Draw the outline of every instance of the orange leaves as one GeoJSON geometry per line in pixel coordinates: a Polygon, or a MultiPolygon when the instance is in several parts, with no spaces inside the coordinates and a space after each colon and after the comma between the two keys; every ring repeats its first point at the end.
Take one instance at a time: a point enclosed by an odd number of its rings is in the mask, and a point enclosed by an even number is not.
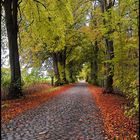
{"type": "Polygon", "coordinates": [[[8,106],[2,109],[1,112],[2,118],[2,122],[6,123],[8,122],[15,117],[20,114],[30,109],[34,108],[43,103],[47,101],[58,94],[59,94],[64,91],[65,91],[74,85],[72,85],[71,83],[71,85],[67,85],[63,86],[60,87],[55,90],[50,90],[51,88],[51,86],[41,85],[42,87],[37,87],[37,85],[29,88],[27,92],[28,92],[28,95],[25,97],[21,99],[11,100],[4,101],[3,104],[8,104],[8,106]],[[39,91],[35,88],[40,88],[40,89],[39,91]],[[43,87],[44,89],[44,93],[42,88],[43,87]],[[49,90],[48,91],[48,92],[45,91],[49,90]]]}
{"type": "Polygon", "coordinates": [[[93,97],[95,100],[100,109],[104,123],[104,127],[106,132],[107,133],[111,140],[118,137],[118,139],[127,139],[125,138],[133,139],[135,140],[136,130],[137,122],[136,124],[136,119],[132,118],[129,118],[124,115],[123,105],[127,103],[126,99],[122,97],[116,95],[110,94],[103,94],[103,90],[102,88],[90,85],[89,84],[89,89],[93,96],[93,97]]]}

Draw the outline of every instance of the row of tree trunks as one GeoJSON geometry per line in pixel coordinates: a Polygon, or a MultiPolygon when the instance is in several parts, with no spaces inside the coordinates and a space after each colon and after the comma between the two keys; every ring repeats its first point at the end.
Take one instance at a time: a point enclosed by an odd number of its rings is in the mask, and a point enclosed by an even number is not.
{"type": "Polygon", "coordinates": [[[19,59],[18,44],[17,39],[18,27],[17,20],[17,16],[18,0],[5,0],[3,4],[5,11],[5,16],[7,31],[8,36],[9,50],[10,65],[11,73],[11,83],[10,85],[8,97],[11,99],[14,98],[18,98],[22,96],[21,80],[21,75],[19,59]]]}

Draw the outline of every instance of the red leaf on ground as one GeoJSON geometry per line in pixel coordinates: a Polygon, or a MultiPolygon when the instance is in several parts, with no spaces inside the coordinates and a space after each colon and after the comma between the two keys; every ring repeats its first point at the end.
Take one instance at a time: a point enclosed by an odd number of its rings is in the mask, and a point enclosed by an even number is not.
{"type": "Polygon", "coordinates": [[[94,99],[95,99],[96,103],[98,106],[101,112],[102,117],[104,122],[104,126],[105,130],[109,137],[109,139],[115,139],[113,138],[117,136],[120,138],[118,139],[123,139],[123,140],[129,137],[129,139],[134,139],[136,134],[137,119],[135,118],[129,118],[124,115],[124,111],[123,107],[127,102],[128,101],[124,98],[120,96],[111,94],[103,94],[103,89],[99,87],[95,86],[89,85],[89,89],[92,94],[94,99]]]}
{"type": "Polygon", "coordinates": [[[35,92],[36,87],[37,86],[31,87],[30,88],[28,93],[29,94],[24,97],[25,98],[20,99],[12,100],[3,101],[2,104],[7,104],[8,106],[2,109],[1,112],[2,119],[2,123],[6,123],[8,122],[15,117],[20,114],[30,109],[34,108],[43,103],[49,100],[58,94],[59,94],[65,91],[73,86],[74,86],[74,84],[70,84],[70,85],[61,86],[57,89],[46,94],[46,91],[50,89],[51,86],[49,86],[43,85],[43,86],[43,90],[41,86],[40,90],[41,88],[42,90],[39,91],[41,92],[35,92]],[[43,91],[44,89],[44,93],[43,91]]]}

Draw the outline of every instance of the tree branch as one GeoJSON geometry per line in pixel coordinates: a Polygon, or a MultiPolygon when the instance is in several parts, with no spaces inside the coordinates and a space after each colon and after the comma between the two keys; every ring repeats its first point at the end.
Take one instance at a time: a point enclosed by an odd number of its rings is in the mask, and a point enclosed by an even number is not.
{"type": "Polygon", "coordinates": [[[19,16],[20,14],[20,19],[18,23],[18,26],[20,24],[22,20],[22,16],[21,11],[19,6],[18,5],[19,16]]]}
{"type": "Polygon", "coordinates": [[[21,4],[22,0],[21,0],[18,2],[18,6],[21,4]]]}
{"type": "Polygon", "coordinates": [[[38,4],[36,4],[37,9],[39,18],[39,22],[40,20],[40,13],[38,4]]]}
{"type": "Polygon", "coordinates": [[[46,9],[46,5],[41,2],[37,0],[32,0],[40,4],[46,9]]]}

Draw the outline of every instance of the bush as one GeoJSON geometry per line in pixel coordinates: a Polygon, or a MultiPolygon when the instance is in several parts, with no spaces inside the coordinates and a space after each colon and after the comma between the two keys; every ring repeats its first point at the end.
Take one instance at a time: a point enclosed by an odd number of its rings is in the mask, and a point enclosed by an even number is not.
{"type": "Polygon", "coordinates": [[[44,77],[40,77],[39,74],[38,70],[32,70],[32,72],[30,74],[26,72],[25,68],[22,72],[22,78],[23,84],[23,88],[25,88],[31,85],[33,85],[39,83],[45,83],[43,82],[48,83],[52,82],[51,81],[51,79],[49,78],[44,77]]]}

